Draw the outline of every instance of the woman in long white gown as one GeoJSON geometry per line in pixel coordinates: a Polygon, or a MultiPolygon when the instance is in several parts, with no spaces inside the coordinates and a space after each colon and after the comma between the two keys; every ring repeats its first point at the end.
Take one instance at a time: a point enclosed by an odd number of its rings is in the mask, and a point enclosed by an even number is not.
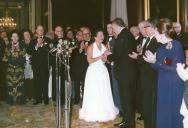
{"type": "Polygon", "coordinates": [[[119,112],[117,108],[115,107],[112,95],[110,81],[108,71],[105,65],[105,60],[102,54],[106,51],[106,47],[101,43],[104,41],[104,35],[102,31],[99,30],[94,33],[95,42],[88,47],[87,52],[87,59],[89,63],[89,66],[87,70],[85,81],[84,91],[82,108],[80,109],[79,114],[79,118],[84,120],[88,122],[96,122],[94,121],[105,122],[110,120],[114,120],[119,112]]]}

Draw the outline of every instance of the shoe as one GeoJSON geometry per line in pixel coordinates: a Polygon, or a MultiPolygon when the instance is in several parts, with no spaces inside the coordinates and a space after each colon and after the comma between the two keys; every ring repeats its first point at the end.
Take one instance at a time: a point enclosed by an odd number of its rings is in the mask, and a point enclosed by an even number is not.
{"type": "Polygon", "coordinates": [[[129,128],[127,123],[124,121],[123,122],[115,124],[114,125],[115,127],[120,128],[129,128]]]}
{"type": "Polygon", "coordinates": [[[37,101],[33,103],[33,105],[37,105],[43,103],[41,101],[37,101]]]}

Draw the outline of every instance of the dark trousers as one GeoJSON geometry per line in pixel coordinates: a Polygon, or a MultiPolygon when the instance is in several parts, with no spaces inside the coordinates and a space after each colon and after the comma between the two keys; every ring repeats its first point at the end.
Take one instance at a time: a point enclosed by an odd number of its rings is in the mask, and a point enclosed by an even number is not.
{"type": "Polygon", "coordinates": [[[79,101],[81,100],[81,92],[79,91],[82,91],[82,95],[83,97],[84,88],[84,84],[85,80],[86,70],[83,70],[80,74],[79,76],[79,74],[75,75],[73,79],[74,83],[74,87],[75,95],[74,100],[76,104],[80,102],[79,101]]]}
{"type": "Polygon", "coordinates": [[[123,117],[125,122],[128,124],[129,128],[134,128],[135,126],[135,118],[134,101],[134,91],[133,93],[135,85],[135,84],[134,80],[129,80],[127,79],[126,81],[126,78],[121,78],[123,79],[118,79],[117,78],[120,92],[120,99],[122,111],[124,117],[123,117]]]}
{"type": "Polygon", "coordinates": [[[115,78],[114,73],[114,66],[111,66],[111,76],[112,80],[111,84],[112,86],[112,90],[113,98],[115,106],[119,109],[120,113],[122,111],[120,99],[120,95],[118,82],[115,78]]]}
{"type": "Polygon", "coordinates": [[[81,83],[81,80],[77,79],[79,80],[74,80],[74,86],[75,94],[74,101],[76,104],[79,103],[80,99],[81,99],[80,96],[81,96],[80,93],[80,89],[81,85],[80,87],[81,83]]]}
{"type": "Polygon", "coordinates": [[[140,72],[138,72],[138,75],[136,80],[136,84],[135,97],[135,108],[139,114],[140,113],[142,116],[143,112],[142,100],[143,102],[142,97],[142,89],[141,85],[140,72]]]}
{"type": "MultiPolygon", "coordinates": [[[[52,100],[55,101],[56,101],[57,96],[57,92],[56,94],[57,91],[56,78],[56,72],[54,67],[53,66],[52,73],[52,100]]],[[[61,75],[61,81],[60,90],[61,104],[64,104],[65,100],[65,76],[63,75],[61,75]]]]}
{"type": "Polygon", "coordinates": [[[49,99],[48,94],[48,84],[49,78],[48,69],[42,70],[41,69],[35,70],[35,69],[33,70],[34,76],[34,80],[35,94],[36,98],[35,98],[37,102],[42,102],[43,99],[45,101],[43,102],[48,102],[49,99]]]}
{"type": "MultiPolygon", "coordinates": [[[[144,124],[144,128],[155,128],[156,122],[156,98],[157,86],[156,88],[157,84],[157,76],[154,74],[150,74],[149,76],[151,77],[148,77],[144,75],[146,77],[142,77],[141,81],[142,91],[142,96],[143,110],[144,124]]],[[[144,73],[142,75],[147,73],[142,72],[144,73]]]]}
{"type": "Polygon", "coordinates": [[[29,99],[35,98],[34,91],[35,90],[34,87],[34,83],[33,79],[27,79],[25,80],[26,92],[26,97],[29,99]]]}

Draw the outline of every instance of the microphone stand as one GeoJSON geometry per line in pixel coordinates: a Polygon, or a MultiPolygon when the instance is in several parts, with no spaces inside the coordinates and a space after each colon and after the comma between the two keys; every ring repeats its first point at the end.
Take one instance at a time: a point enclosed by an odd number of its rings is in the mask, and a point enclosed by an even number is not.
{"type": "Polygon", "coordinates": [[[69,67],[70,63],[69,65],[70,60],[69,62],[70,52],[68,51],[64,51],[66,52],[64,56],[63,54],[64,63],[65,67],[65,109],[64,107],[65,119],[64,117],[65,128],[70,128],[71,126],[70,119],[71,121],[70,117],[71,109],[70,110],[71,102],[71,98],[72,86],[70,74],[70,65],[69,67]]]}
{"type": "Polygon", "coordinates": [[[61,77],[60,73],[61,65],[61,58],[60,60],[61,55],[61,51],[59,48],[56,53],[56,117],[57,121],[56,119],[57,128],[61,128],[61,98],[60,100],[61,96],[61,77]]]}
{"type": "MultiPolygon", "coordinates": [[[[62,62],[63,63],[65,67],[65,97],[64,116],[64,122],[65,128],[70,128],[71,126],[71,120],[70,116],[71,110],[71,98],[72,86],[70,74],[70,62],[69,58],[70,56],[69,47],[67,48],[63,48],[61,47],[57,49],[56,56],[56,122],[57,128],[61,128],[61,92],[61,77],[60,72],[62,62]]],[[[54,51],[50,51],[52,52],[56,51],[55,49],[54,51]]]]}

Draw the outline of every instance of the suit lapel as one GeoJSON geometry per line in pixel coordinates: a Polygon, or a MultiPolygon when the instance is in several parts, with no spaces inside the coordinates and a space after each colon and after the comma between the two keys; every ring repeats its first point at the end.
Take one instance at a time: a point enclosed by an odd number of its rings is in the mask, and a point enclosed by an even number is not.
{"type": "Polygon", "coordinates": [[[146,50],[150,49],[152,46],[154,41],[155,43],[156,39],[154,36],[149,43],[146,48],[146,50]]]}

